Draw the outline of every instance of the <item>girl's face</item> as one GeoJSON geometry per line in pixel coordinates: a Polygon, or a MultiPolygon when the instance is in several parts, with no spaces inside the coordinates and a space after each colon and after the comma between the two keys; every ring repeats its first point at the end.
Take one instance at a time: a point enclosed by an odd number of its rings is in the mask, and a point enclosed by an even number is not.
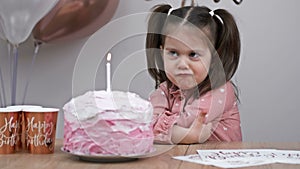
{"type": "Polygon", "coordinates": [[[165,43],[163,47],[163,54],[164,66],[166,74],[169,80],[178,87],[182,90],[192,89],[204,80],[208,74],[208,72],[211,60],[211,54],[210,49],[207,42],[207,38],[203,32],[190,26],[180,26],[180,28],[175,28],[171,30],[174,30],[168,33],[165,39],[165,43]]]}

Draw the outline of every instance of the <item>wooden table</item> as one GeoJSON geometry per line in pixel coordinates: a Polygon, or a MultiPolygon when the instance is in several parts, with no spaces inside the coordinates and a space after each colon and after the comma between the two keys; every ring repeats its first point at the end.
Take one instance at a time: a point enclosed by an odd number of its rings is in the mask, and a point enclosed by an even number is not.
{"type": "MultiPolygon", "coordinates": [[[[289,150],[300,150],[300,143],[246,143],[242,142],[232,143],[219,143],[221,142],[189,145],[178,145],[174,146],[170,145],[155,145],[157,150],[156,152],[148,157],[121,163],[99,163],[82,161],[77,157],[61,151],[62,144],[62,140],[58,139],[56,142],[56,148],[54,154],[39,155],[26,153],[27,152],[19,152],[14,154],[0,155],[0,169],[42,169],[46,168],[53,169],[99,169],[97,168],[106,169],[217,169],[218,167],[202,165],[178,160],[172,159],[173,156],[178,156],[182,155],[195,154],[197,149],[230,149],[265,148],[263,149],[272,148],[289,150]]],[[[246,168],[248,169],[252,168],[255,169],[299,169],[300,165],[286,164],[278,164],[280,163],[251,167],[246,168]]]]}

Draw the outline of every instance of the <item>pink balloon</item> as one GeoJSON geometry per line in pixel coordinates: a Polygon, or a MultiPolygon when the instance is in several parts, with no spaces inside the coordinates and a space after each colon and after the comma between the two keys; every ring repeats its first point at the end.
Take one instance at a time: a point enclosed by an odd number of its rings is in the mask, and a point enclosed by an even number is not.
{"type": "Polygon", "coordinates": [[[34,37],[37,41],[42,42],[48,43],[53,42],[66,41],[79,38],[82,38],[92,34],[95,32],[107,23],[108,23],[113,16],[118,6],[119,0],[59,0],[56,6],[44,17],[43,17],[35,27],[32,32],[34,37]]]}

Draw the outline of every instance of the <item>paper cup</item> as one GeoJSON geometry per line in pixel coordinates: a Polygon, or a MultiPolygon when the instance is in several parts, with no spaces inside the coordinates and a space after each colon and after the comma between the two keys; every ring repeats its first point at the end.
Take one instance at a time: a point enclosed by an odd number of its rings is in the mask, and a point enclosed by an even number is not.
{"type": "Polygon", "coordinates": [[[25,142],[28,152],[34,154],[49,154],[54,153],[56,134],[57,117],[58,115],[59,109],[53,108],[30,108],[28,109],[23,109],[25,122],[25,142]]]}
{"type": "Polygon", "coordinates": [[[16,109],[0,108],[0,154],[8,154],[15,153],[16,151],[16,146],[18,135],[18,131],[20,127],[19,123],[20,123],[19,119],[20,120],[19,116],[21,111],[20,109],[16,109]]]}
{"type": "Polygon", "coordinates": [[[20,112],[19,118],[20,126],[18,130],[18,132],[16,144],[16,151],[20,151],[24,148],[25,150],[25,131],[24,116],[23,109],[34,108],[40,108],[43,106],[33,105],[15,105],[13,106],[9,106],[6,108],[11,109],[18,109],[22,110],[20,112]]]}

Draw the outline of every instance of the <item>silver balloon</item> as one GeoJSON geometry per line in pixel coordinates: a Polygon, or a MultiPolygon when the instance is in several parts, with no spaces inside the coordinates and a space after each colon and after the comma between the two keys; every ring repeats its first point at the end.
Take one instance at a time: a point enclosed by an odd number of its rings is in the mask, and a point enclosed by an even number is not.
{"type": "Polygon", "coordinates": [[[30,35],[35,24],[52,9],[58,0],[0,0],[0,21],[2,25],[2,32],[8,41],[13,45],[17,45],[25,41],[30,35]]]}

